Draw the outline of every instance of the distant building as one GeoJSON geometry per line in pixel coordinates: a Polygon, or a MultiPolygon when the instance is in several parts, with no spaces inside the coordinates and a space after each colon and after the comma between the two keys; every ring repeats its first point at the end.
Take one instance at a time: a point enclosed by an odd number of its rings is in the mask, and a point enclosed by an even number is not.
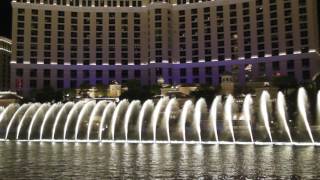
{"type": "Polygon", "coordinates": [[[185,85],[187,84],[182,85],[178,85],[172,86],[174,85],[170,85],[166,84],[168,85],[164,85],[160,88],[161,94],[161,95],[165,95],[171,92],[178,92],[182,93],[186,95],[190,95],[190,93],[198,89],[199,85],[193,84],[185,85]]]}
{"type": "Polygon", "coordinates": [[[74,96],[71,96],[69,92],[64,95],[66,100],[68,101],[73,100],[91,99],[100,100],[115,101],[117,102],[122,93],[123,92],[127,90],[126,88],[123,88],[123,86],[114,81],[115,82],[113,82],[107,86],[102,85],[96,86],[91,86],[74,89],[75,90],[74,94],[75,92],[74,96]]]}
{"type": "Polygon", "coordinates": [[[9,105],[9,104],[16,103],[20,103],[23,99],[24,98],[18,95],[16,94],[18,93],[12,92],[0,92],[0,107],[5,107],[9,105]]]}
{"type": "Polygon", "coordinates": [[[234,94],[236,82],[234,81],[234,77],[231,73],[225,72],[221,77],[221,93],[225,95],[234,94]]]}
{"type": "Polygon", "coordinates": [[[248,82],[245,84],[252,89],[254,89],[256,97],[260,97],[263,91],[267,91],[270,94],[271,98],[275,98],[277,94],[278,90],[278,88],[271,85],[269,80],[265,78],[262,77],[248,82]]]}
{"type": "Polygon", "coordinates": [[[197,86],[189,85],[190,86],[183,85],[185,86],[180,85],[174,86],[167,85],[163,85],[160,89],[161,93],[160,95],[155,95],[152,99],[156,102],[161,98],[163,97],[176,98],[180,105],[183,105],[185,101],[190,100],[194,100],[192,96],[190,96],[190,93],[198,88],[197,86]]]}
{"type": "Polygon", "coordinates": [[[236,71],[237,75],[235,81],[244,85],[247,79],[265,76],[269,79],[276,75],[286,75],[294,77],[300,82],[310,80],[320,70],[319,39],[319,33],[317,9],[318,0],[140,0],[12,0],[13,11],[12,25],[13,46],[11,66],[11,89],[27,93],[31,90],[50,86],[56,89],[78,88],[82,84],[108,84],[115,80],[121,84],[133,79],[139,80],[141,85],[152,85],[157,84],[157,78],[161,76],[165,84],[206,84],[216,86],[220,84],[221,77],[226,71],[231,72],[236,71]]]}
{"type": "Polygon", "coordinates": [[[115,81],[110,84],[109,85],[107,92],[107,96],[113,98],[118,98],[120,97],[123,90],[122,87],[122,85],[118,83],[115,81]]]}
{"type": "Polygon", "coordinates": [[[10,70],[11,52],[11,48],[12,44],[11,40],[3,37],[0,37],[0,91],[5,91],[10,89],[10,70]]]}

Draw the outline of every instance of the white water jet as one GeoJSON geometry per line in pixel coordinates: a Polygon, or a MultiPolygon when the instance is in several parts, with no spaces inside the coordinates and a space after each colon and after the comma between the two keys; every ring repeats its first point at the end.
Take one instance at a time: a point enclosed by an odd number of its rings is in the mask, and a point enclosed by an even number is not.
{"type": "Polygon", "coordinates": [[[317,117],[315,118],[317,118],[316,121],[316,125],[319,126],[320,124],[320,89],[317,94],[317,98],[316,105],[317,106],[316,109],[316,113],[317,117]]]}
{"type": "Polygon", "coordinates": [[[224,111],[224,115],[225,121],[227,121],[229,128],[229,130],[231,134],[233,142],[235,142],[234,132],[233,127],[233,109],[234,99],[232,95],[228,95],[227,99],[225,103],[224,111]]]}
{"type": "Polygon", "coordinates": [[[123,114],[120,114],[123,109],[124,111],[124,108],[127,108],[129,104],[128,100],[122,100],[117,106],[114,112],[111,120],[110,127],[112,139],[114,142],[115,138],[115,127],[117,123],[118,118],[119,118],[121,117],[119,116],[123,114]]]}
{"type": "MultiPolygon", "coordinates": [[[[92,127],[94,122],[97,121],[97,117],[100,117],[101,117],[102,114],[104,109],[107,105],[107,102],[105,101],[101,101],[97,103],[92,112],[90,116],[89,121],[87,132],[87,140],[90,140],[90,136],[92,127]]],[[[100,122],[101,122],[101,118],[100,118],[100,122]]]]}
{"type": "Polygon", "coordinates": [[[216,96],[211,106],[210,113],[209,112],[209,117],[210,125],[212,126],[214,133],[216,142],[219,142],[219,140],[217,126],[218,109],[218,108],[221,104],[221,101],[222,97],[220,96],[216,96]]]}
{"type": "Polygon", "coordinates": [[[2,123],[9,112],[18,111],[16,110],[20,107],[19,104],[11,104],[7,106],[3,111],[0,116],[0,124],[2,123]]]}
{"type": "Polygon", "coordinates": [[[193,102],[191,100],[187,100],[184,104],[183,107],[179,121],[179,128],[182,133],[183,140],[185,143],[186,139],[186,122],[189,114],[192,113],[193,106],[193,102]]]}
{"type": "Polygon", "coordinates": [[[252,142],[254,142],[252,131],[251,123],[252,119],[251,120],[252,113],[251,115],[252,110],[252,106],[253,102],[252,98],[250,94],[249,94],[247,95],[246,96],[244,100],[243,107],[243,109],[244,117],[247,124],[247,126],[249,133],[251,141],[252,142]]]}
{"type": "Polygon", "coordinates": [[[202,98],[200,98],[196,103],[195,107],[194,118],[193,116],[194,124],[195,128],[197,133],[199,142],[203,141],[202,140],[201,135],[201,123],[202,115],[203,111],[207,108],[205,100],[202,98]]]}
{"type": "Polygon", "coordinates": [[[31,103],[27,104],[23,104],[15,113],[11,119],[6,129],[6,132],[5,139],[7,139],[10,131],[11,129],[12,124],[16,121],[20,120],[24,114],[31,105],[31,103]]]}
{"type": "Polygon", "coordinates": [[[154,104],[152,100],[148,100],[146,101],[145,101],[143,105],[139,114],[138,121],[138,127],[139,141],[142,141],[142,131],[143,121],[146,117],[147,119],[147,113],[151,112],[151,114],[154,109],[154,104]]]}
{"type": "Polygon", "coordinates": [[[151,118],[151,122],[153,135],[153,141],[156,142],[157,126],[160,115],[161,112],[164,106],[166,106],[166,105],[168,101],[168,97],[163,97],[165,98],[161,98],[158,102],[155,108],[151,118]]]}
{"type": "Polygon", "coordinates": [[[34,115],[29,126],[28,131],[28,139],[29,141],[32,133],[32,132],[34,124],[35,123],[37,122],[35,121],[43,120],[44,116],[43,118],[44,111],[45,112],[49,109],[50,105],[51,104],[45,103],[47,104],[42,104],[38,109],[34,115]]]}
{"type": "Polygon", "coordinates": [[[11,107],[15,104],[11,104],[5,109],[4,110],[1,106],[0,119],[0,124],[3,120],[4,116],[6,112],[7,110],[8,112],[8,107],[11,106],[11,107]]]}
{"type": "Polygon", "coordinates": [[[56,113],[58,109],[62,107],[62,104],[58,103],[59,104],[53,104],[49,109],[45,115],[40,129],[40,137],[39,137],[41,141],[43,138],[43,136],[44,130],[46,126],[48,121],[55,116],[55,112],[56,113]]]}
{"type": "Polygon", "coordinates": [[[87,120],[87,118],[86,118],[88,115],[92,110],[96,104],[95,101],[90,101],[86,103],[80,112],[79,116],[78,116],[75,128],[75,137],[74,137],[77,142],[78,138],[78,134],[80,129],[80,126],[82,122],[87,120]]]}
{"type": "Polygon", "coordinates": [[[7,106],[0,116],[0,138],[5,138],[6,130],[7,127],[10,122],[10,121],[14,115],[20,107],[20,105],[18,104],[11,104],[7,106]]]}
{"type": "Polygon", "coordinates": [[[282,92],[278,92],[277,97],[277,109],[281,122],[282,123],[289,138],[291,143],[293,142],[290,131],[287,121],[286,110],[286,105],[285,98],[282,92]]]}
{"type": "Polygon", "coordinates": [[[262,118],[264,122],[265,127],[269,137],[271,143],[272,142],[273,142],[271,131],[270,124],[270,122],[268,110],[268,104],[270,101],[270,96],[268,92],[267,91],[263,91],[260,98],[260,111],[262,118]]]}
{"type": "Polygon", "coordinates": [[[106,128],[105,124],[104,126],[106,120],[108,116],[112,117],[113,115],[114,110],[115,112],[116,104],[113,102],[109,103],[108,103],[102,114],[101,120],[99,128],[99,139],[101,142],[102,138],[102,134],[103,132],[106,128]]]}
{"type": "Polygon", "coordinates": [[[166,131],[168,142],[172,141],[171,140],[170,135],[170,117],[173,110],[173,108],[178,106],[178,102],[177,102],[176,98],[172,98],[168,103],[167,107],[165,108],[164,115],[165,125],[166,131]]]}
{"type": "Polygon", "coordinates": [[[1,115],[5,109],[4,107],[0,107],[0,117],[1,115]]]}
{"type": "Polygon", "coordinates": [[[16,136],[16,140],[20,139],[19,138],[21,127],[23,126],[24,120],[25,122],[27,118],[31,118],[32,114],[40,107],[40,104],[38,103],[34,103],[36,104],[32,104],[25,113],[21,119],[17,128],[16,136]]]}
{"type": "Polygon", "coordinates": [[[128,107],[127,111],[124,118],[124,126],[125,136],[125,140],[128,141],[128,129],[129,123],[132,118],[134,111],[139,111],[141,107],[141,102],[137,100],[133,100],[135,101],[132,101],[128,107]]]}
{"type": "MultiPolygon", "coordinates": [[[[151,100],[147,100],[142,106],[136,101],[128,102],[124,105],[117,106],[113,103],[101,102],[89,107],[86,102],[81,105],[72,103],[60,104],[41,104],[37,103],[31,104],[25,104],[20,107],[14,104],[9,105],[0,115],[0,129],[6,128],[6,131],[1,130],[5,135],[6,139],[14,138],[13,133],[19,141],[26,136],[24,140],[39,141],[43,139],[47,140],[48,134],[54,141],[55,135],[63,129],[64,139],[72,137],[74,139],[69,142],[76,142],[78,137],[80,142],[95,142],[97,128],[99,128],[98,134],[100,141],[104,142],[103,131],[109,129],[109,136],[113,131],[113,141],[105,140],[108,142],[144,142],[143,137],[144,127],[145,121],[148,125],[147,130],[153,133],[153,139],[147,142],[168,143],[176,143],[171,139],[170,128],[170,121],[176,117],[176,109],[177,99],[172,99],[164,98],[158,101],[157,106],[151,100]],[[167,140],[157,140],[156,133],[158,125],[167,135],[167,140]],[[139,140],[129,140],[133,128],[139,135],[139,140]],[[125,140],[116,140],[119,129],[125,136],[125,140]],[[40,140],[31,140],[37,138],[40,134],[40,140]],[[69,132],[66,134],[66,126],[69,132]],[[161,128],[159,125],[161,119],[161,128]]],[[[205,102],[203,98],[202,102],[198,101],[194,108],[191,100],[186,101],[181,110],[177,126],[182,139],[179,143],[197,142],[202,141],[201,132],[201,128],[202,120],[206,119],[207,111],[205,102]],[[186,133],[186,122],[193,122],[192,130],[199,137],[199,141],[187,141],[188,135],[188,130],[186,133]]],[[[224,110],[224,119],[226,132],[231,134],[233,141],[229,144],[235,143],[235,137],[233,127],[233,120],[235,117],[236,101],[231,95],[227,97],[223,110],[221,97],[215,97],[210,109],[208,118],[210,135],[214,133],[216,142],[210,141],[204,141],[200,143],[227,143],[225,142],[219,142],[217,122],[220,118],[220,112],[224,110]]],[[[310,121],[310,116],[309,103],[307,93],[304,88],[300,88],[298,92],[297,101],[297,114],[299,117],[299,122],[304,123],[300,128],[305,128],[308,133],[307,140],[311,143],[304,143],[317,145],[313,136],[310,121]]],[[[285,138],[286,136],[291,142],[283,144],[297,144],[292,139],[290,129],[290,122],[287,110],[284,94],[280,91],[275,102],[276,114],[285,138]]],[[[272,123],[270,94],[264,90],[260,97],[258,113],[265,126],[266,130],[271,142],[273,142],[270,121],[272,123]]],[[[244,99],[241,118],[245,120],[252,143],[254,140],[252,129],[253,114],[255,109],[252,97],[248,94],[244,99]]],[[[317,95],[317,113],[320,114],[320,90],[317,95]]],[[[59,140],[63,134],[59,133],[59,140]]]]}
{"type": "Polygon", "coordinates": [[[86,103],[88,101],[80,101],[76,103],[70,111],[67,117],[67,119],[65,123],[64,128],[63,139],[66,140],[67,130],[68,132],[69,125],[73,119],[77,117],[79,112],[86,103]]]}
{"type": "Polygon", "coordinates": [[[67,115],[74,105],[74,103],[72,102],[67,102],[67,103],[63,105],[63,106],[58,113],[55,119],[52,131],[52,140],[56,139],[55,138],[55,135],[57,127],[59,122],[62,117],[63,116],[67,116],[67,115]]]}
{"type": "Polygon", "coordinates": [[[311,130],[308,120],[307,113],[307,109],[309,105],[308,104],[308,99],[306,91],[304,88],[299,88],[298,93],[298,99],[297,104],[298,102],[298,107],[299,113],[303,121],[309,136],[312,143],[314,143],[314,139],[311,130]]]}

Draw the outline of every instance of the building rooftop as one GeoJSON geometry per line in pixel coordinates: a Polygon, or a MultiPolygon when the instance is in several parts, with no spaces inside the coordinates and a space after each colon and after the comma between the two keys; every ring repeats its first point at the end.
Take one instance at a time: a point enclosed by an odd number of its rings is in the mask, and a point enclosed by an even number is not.
{"type": "Polygon", "coordinates": [[[0,50],[1,50],[11,53],[11,49],[12,41],[10,39],[0,36],[0,50]]]}
{"type": "Polygon", "coordinates": [[[0,100],[3,99],[20,99],[20,100],[24,98],[18,95],[16,94],[18,93],[12,92],[8,92],[10,91],[6,92],[0,92],[0,100]]]}

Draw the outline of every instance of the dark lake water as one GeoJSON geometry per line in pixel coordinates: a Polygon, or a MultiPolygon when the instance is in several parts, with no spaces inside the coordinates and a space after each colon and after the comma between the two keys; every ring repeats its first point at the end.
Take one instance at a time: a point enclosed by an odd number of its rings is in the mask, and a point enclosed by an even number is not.
{"type": "Polygon", "coordinates": [[[174,145],[164,144],[111,144],[105,143],[101,144],[97,143],[56,143],[0,142],[0,179],[112,179],[152,179],[156,178],[161,179],[245,179],[245,177],[255,179],[320,179],[320,147],[274,146],[234,145],[186,145],[178,144],[174,145]]]}

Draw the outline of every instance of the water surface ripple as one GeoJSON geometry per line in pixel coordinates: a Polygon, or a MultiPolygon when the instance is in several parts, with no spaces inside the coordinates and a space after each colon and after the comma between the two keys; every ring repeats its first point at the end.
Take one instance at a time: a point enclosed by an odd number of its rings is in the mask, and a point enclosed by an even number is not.
{"type": "Polygon", "coordinates": [[[320,147],[273,146],[271,145],[262,146],[246,145],[205,145],[195,144],[191,145],[183,144],[142,144],[76,143],[2,142],[0,145],[0,179],[110,179],[213,179],[297,179],[320,179],[320,147]]]}

